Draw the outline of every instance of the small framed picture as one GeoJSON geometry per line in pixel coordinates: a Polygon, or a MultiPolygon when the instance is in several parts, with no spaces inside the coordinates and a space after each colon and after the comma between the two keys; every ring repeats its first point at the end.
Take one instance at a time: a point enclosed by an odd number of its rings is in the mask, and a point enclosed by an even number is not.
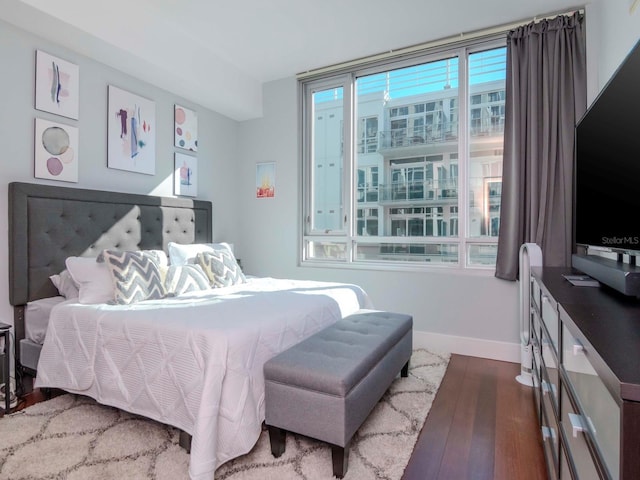
{"type": "Polygon", "coordinates": [[[176,152],[174,160],[174,193],[177,195],[195,197],[197,196],[197,159],[196,157],[176,152]]]}
{"type": "Polygon", "coordinates": [[[275,196],[275,163],[271,162],[264,163],[257,163],[256,168],[256,198],[271,198],[275,196]]]}
{"type": "Polygon", "coordinates": [[[36,117],[35,122],[34,155],[34,176],[38,178],[71,182],[78,182],[78,127],[71,126],[42,119],[36,117]]]}
{"type": "Polygon", "coordinates": [[[76,65],[39,50],[36,50],[35,109],[78,120],[79,115],[79,67],[76,65]]]}
{"type": "Polygon", "coordinates": [[[197,152],[198,144],[198,130],[197,113],[194,111],[176,104],[174,107],[174,146],[185,149],[190,151],[197,152]]]}

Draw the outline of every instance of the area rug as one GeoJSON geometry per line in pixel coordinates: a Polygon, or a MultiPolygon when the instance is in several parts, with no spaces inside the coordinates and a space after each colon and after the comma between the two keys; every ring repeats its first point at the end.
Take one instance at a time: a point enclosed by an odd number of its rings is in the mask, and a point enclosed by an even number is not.
{"type": "MultiPolygon", "coordinates": [[[[0,479],[63,479],[67,480],[106,479],[140,479],[175,480],[188,478],[188,454],[178,444],[179,430],[142,417],[98,404],[88,397],[65,394],[0,419],[0,479]]],[[[351,444],[348,470],[344,480],[400,480],[448,364],[449,355],[438,355],[419,349],[413,351],[408,378],[397,378],[354,437],[351,444]]],[[[333,478],[330,447],[321,442],[295,435],[288,434],[285,454],[276,459],[271,455],[268,435],[265,429],[251,452],[219,467],[215,474],[215,480],[309,480],[333,478]]]]}

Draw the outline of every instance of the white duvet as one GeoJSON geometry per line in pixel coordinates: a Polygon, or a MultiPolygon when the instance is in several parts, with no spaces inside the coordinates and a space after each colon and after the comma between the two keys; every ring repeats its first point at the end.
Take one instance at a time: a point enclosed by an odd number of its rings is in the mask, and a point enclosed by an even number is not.
{"type": "Polygon", "coordinates": [[[189,472],[192,479],[212,479],[216,468],[225,462],[250,451],[259,437],[264,416],[264,389],[263,364],[275,355],[343,317],[363,308],[372,308],[369,298],[359,286],[344,284],[264,278],[250,278],[246,284],[217,289],[172,299],[141,302],[133,305],[86,305],[65,302],[53,308],[37,370],[36,387],[52,387],[90,396],[103,403],[177,427],[192,435],[189,472]]]}

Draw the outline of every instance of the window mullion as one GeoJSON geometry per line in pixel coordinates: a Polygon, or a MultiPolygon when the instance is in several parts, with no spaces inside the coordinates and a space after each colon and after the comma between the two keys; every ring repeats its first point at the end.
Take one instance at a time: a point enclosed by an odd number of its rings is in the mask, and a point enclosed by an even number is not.
{"type": "Polygon", "coordinates": [[[458,153],[459,157],[458,168],[458,217],[459,257],[460,265],[463,267],[467,265],[467,250],[466,241],[468,237],[469,207],[469,200],[468,195],[469,185],[468,181],[469,145],[469,96],[468,91],[469,79],[468,56],[467,48],[462,47],[459,52],[459,83],[458,100],[459,132],[458,153]]]}
{"type": "Polygon", "coordinates": [[[355,192],[354,192],[356,161],[355,149],[357,148],[357,139],[355,138],[357,130],[357,124],[354,94],[355,90],[354,86],[355,78],[351,74],[344,86],[344,110],[343,115],[344,121],[343,136],[344,140],[343,161],[343,170],[344,174],[343,183],[343,227],[346,235],[347,251],[347,262],[353,262],[353,254],[354,220],[357,216],[354,212],[356,207],[355,202],[355,192]]]}

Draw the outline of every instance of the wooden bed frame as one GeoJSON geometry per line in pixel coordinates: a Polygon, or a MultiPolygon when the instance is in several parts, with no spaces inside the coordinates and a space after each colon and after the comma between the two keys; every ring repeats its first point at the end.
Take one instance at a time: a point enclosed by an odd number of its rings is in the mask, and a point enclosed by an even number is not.
{"type": "Polygon", "coordinates": [[[14,323],[16,347],[16,379],[35,376],[35,369],[23,367],[20,361],[22,348],[25,341],[25,306],[30,301],[60,295],[48,277],[65,269],[65,259],[70,256],[96,256],[107,247],[125,250],[162,249],[166,251],[168,242],[187,243],[208,243],[212,241],[212,202],[178,198],[164,197],[14,182],[9,184],[8,194],[9,218],[9,299],[14,308],[14,323]]]}

